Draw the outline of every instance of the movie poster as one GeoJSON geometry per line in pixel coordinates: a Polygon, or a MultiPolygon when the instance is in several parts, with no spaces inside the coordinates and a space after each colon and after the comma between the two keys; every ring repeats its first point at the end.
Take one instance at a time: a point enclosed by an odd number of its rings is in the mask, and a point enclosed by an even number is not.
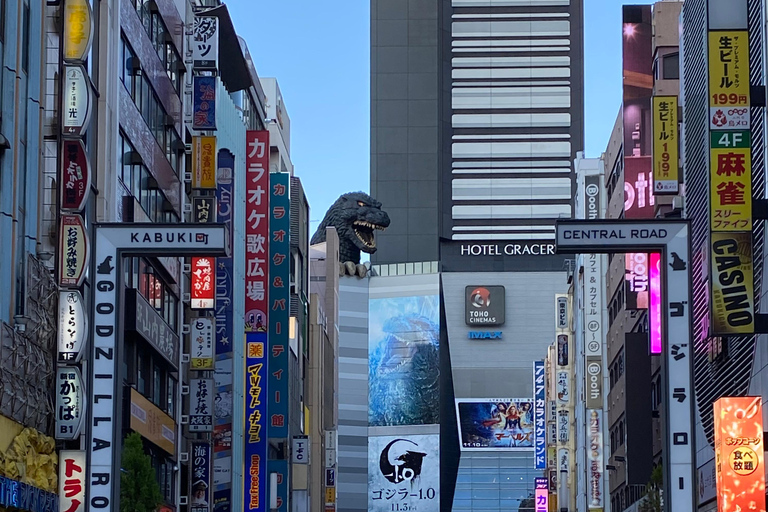
{"type": "Polygon", "coordinates": [[[437,295],[418,296],[371,299],[369,309],[369,426],[393,426],[439,424],[439,300],[437,295]]]}
{"type": "Polygon", "coordinates": [[[456,402],[461,449],[466,451],[479,450],[517,450],[521,449],[530,450],[534,448],[535,432],[533,399],[457,399],[456,402]]]}
{"type": "Polygon", "coordinates": [[[378,436],[371,436],[368,441],[368,512],[410,511],[423,512],[439,512],[439,481],[440,477],[439,434],[428,435],[378,436]]]}

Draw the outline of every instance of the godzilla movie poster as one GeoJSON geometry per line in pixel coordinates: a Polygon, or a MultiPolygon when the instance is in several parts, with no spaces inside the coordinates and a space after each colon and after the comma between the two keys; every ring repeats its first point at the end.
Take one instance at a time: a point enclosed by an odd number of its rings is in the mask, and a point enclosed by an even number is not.
{"type": "Polygon", "coordinates": [[[425,295],[423,296],[395,297],[371,299],[369,306],[369,427],[439,424],[439,295],[425,295]]]}
{"type": "Polygon", "coordinates": [[[465,451],[480,450],[531,450],[534,446],[534,414],[533,399],[457,399],[456,403],[460,434],[461,449],[465,451]]]}
{"type": "Polygon", "coordinates": [[[378,436],[371,436],[368,441],[368,512],[439,512],[439,467],[439,434],[426,435],[378,436]]]}

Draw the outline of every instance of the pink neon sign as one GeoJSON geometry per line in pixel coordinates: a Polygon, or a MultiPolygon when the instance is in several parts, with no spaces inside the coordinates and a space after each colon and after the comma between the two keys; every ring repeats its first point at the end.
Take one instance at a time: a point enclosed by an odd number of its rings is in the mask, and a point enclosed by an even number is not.
{"type": "Polygon", "coordinates": [[[650,307],[649,311],[650,349],[650,354],[662,354],[661,301],[661,286],[660,263],[661,258],[659,253],[652,253],[650,256],[649,275],[650,273],[650,307]]]}

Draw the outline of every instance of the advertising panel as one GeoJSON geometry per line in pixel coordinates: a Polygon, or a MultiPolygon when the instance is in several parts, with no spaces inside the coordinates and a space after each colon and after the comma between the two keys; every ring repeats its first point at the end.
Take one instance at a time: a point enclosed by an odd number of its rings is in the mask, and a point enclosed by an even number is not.
{"type": "Polygon", "coordinates": [[[211,505],[211,447],[209,443],[204,441],[197,441],[192,443],[192,466],[190,487],[192,494],[190,502],[191,512],[210,512],[213,508],[211,505]]]}
{"type": "Polygon", "coordinates": [[[602,357],[592,356],[586,356],[586,407],[589,409],[602,409],[603,405],[603,368],[602,357]]]}
{"type": "Polygon", "coordinates": [[[214,379],[190,379],[190,399],[189,432],[213,432],[213,401],[214,379]]]}
{"type": "Polygon", "coordinates": [[[267,259],[269,255],[269,202],[269,131],[247,131],[247,148],[246,163],[247,167],[246,192],[246,262],[245,285],[246,292],[245,303],[245,332],[265,332],[268,326],[267,311],[268,304],[267,295],[267,259]]]}
{"type": "Polygon", "coordinates": [[[78,362],[82,355],[88,331],[87,319],[84,308],[83,299],[79,291],[73,290],[71,291],[60,291],[59,296],[59,318],[57,334],[58,361],[67,362],[78,362]]]}
{"type": "Polygon", "coordinates": [[[310,442],[309,437],[305,435],[300,435],[292,437],[292,464],[308,464],[309,460],[310,450],[309,446],[310,442]]]}
{"type": "Polygon", "coordinates": [[[269,317],[269,392],[268,408],[269,414],[269,438],[287,438],[289,421],[289,385],[288,381],[289,369],[290,275],[291,256],[290,251],[290,194],[288,173],[273,173],[269,175],[270,183],[270,216],[269,220],[270,242],[269,278],[270,282],[269,293],[270,312],[269,317]]]}
{"type": "Polygon", "coordinates": [[[752,199],[751,176],[751,151],[749,147],[742,148],[734,147],[726,149],[714,147],[710,150],[711,171],[710,176],[710,192],[711,210],[710,225],[712,231],[748,231],[752,229],[752,199]]]}
{"type": "Polygon", "coordinates": [[[569,326],[568,297],[565,295],[556,295],[556,328],[562,330],[566,330],[569,326]]]}
{"type": "Polygon", "coordinates": [[[710,105],[710,130],[749,130],[750,126],[749,107],[750,103],[749,66],[749,50],[748,31],[709,31],[709,83],[710,105]]]}
{"type": "Polygon", "coordinates": [[[58,510],[62,512],[85,512],[86,466],[86,451],[81,451],[61,450],[59,454],[58,479],[59,483],[59,497],[58,510]]]}
{"type": "Polygon", "coordinates": [[[626,299],[626,308],[629,310],[641,310],[648,309],[649,303],[649,268],[648,254],[642,253],[627,253],[625,256],[626,299]]]}
{"type": "Polygon", "coordinates": [[[602,511],[604,504],[604,497],[603,493],[604,487],[603,440],[603,410],[588,409],[587,414],[589,425],[589,450],[587,451],[588,479],[588,504],[589,510],[595,510],[602,511]]]}
{"type": "Polygon", "coordinates": [[[216,184],[217,156],[217,141],[215,136],[192,136],[192,189],[214,189],[218,186],[216,184]]]}
{"type": "Polygon", "coordinates": [[[246,509],[250,512],[264,512],[268,509],[267,496],[267,430],[266,426],[268,385],[266,376],[269,372],[266,352],[268,348],[267,333],[263,332],[246,334],[246,368],[248,380],[245,413],[248,423],[248,431],[245,437],[245,497],[246,509]]]}
{"type": "Polygon", "coordinates": [[[93,17],[89,0],[68,0],[64,2],[63,23],[63,57],[66,62],[83,62],[86,58],[91,48],[93,31],[93,17]]]}
{"type": "Polygon", "coordinates": [[[153,404],[134,389],[131,389],[130,401],[130,428],[139,433],[144,437],[171,455],[175,454],[176,425],[173,419],[153,404]]]}
{"type": "Polygon", "coordinates": [[[737,334],[745,334],[754,332],[754,298],[752,242],[751,233],[719,233],[713,232],[710,236],[712,246],[710,264],[711,277],[710,284],[712,297],[711,302],[712,334],[732,335],[737,334]]]}
{"type": "Polygon", "coordinates": [[[90,238],[87,233],[81,216],[76,214],[60,216],[59,266],[59,286],[76,288],[82,285],[85,277],[85,271],[89,263],[90,251],[90,238]]]}
{"type": "Polygon", "coordinates": [[[459,423],[459,433],[462,451],[479,451],[530,450],[534,448],[534,402],[530,399],[517,399],[490,398],[486,399],[456,399],[457,416],[459,423]]]}
{"type": "MultiPolygon", "coordinates": [[[[215,345],[214,351],[216,359],[214,374],[216,389],[213,442],[214,478],[218,467],[220,473],[228,476],[223,483],[214,483],[213,499],[215,512],[230,512],[232,497],[232,450],[232,417],[234,404],[232,386],[232,372],[233,368],[232,345],[234,341],[233,276],[233,261],[231,257],[217,257],[216,276],[215,345]]],[[[217,221],[226,225],[232,230],[233,194],[233,182],[234,156],[228,150],[219,150],[217,162],[217,185],[215,207],[217,221]]],[[[245,488],[247,493],[250,489],[246,482],[245,488]]],[[[244,503],[251,503],[248,498],[244,503]]],[[[247,467],[245,475],[249,475],[247,467]]]]}
{"type": "MultiPolygon", "coordinates": [[[[216,213],[217,209],[216,202],[216,197],[206,196],[198,196],[192,198],[192,208],[193,222],[198,223],[213,223],[217,222],[217,217],[216,213]]],[[[219,167],[217,172],[221,172],[221,168],[219,167]]]]}
{"type": "Polygon", "coordinates": [[[568,335],[564,334],[557,334],[557,362],[558,366],[563,367],[568,366],[569,362],[569,339],[568,335]]]}
{"type": "Polygon", "coordinates": [[[556,374],[556,378],[555,389],[557,396],[557,403],[560,405],[568,405],[570,400],[570,386],[569,373],[566,371],[558,371],[556,374]]]}
{"type": "Polygon", "coordinates": [[[193,117],[192,128],[195,130],[216,130],[216,77],[212,76],[196,76],[193,77],[193,117]]]}
{"type": "Polygon", "coordinates": [[[714,416],[715,422],[714,435],[718,512],[736,512],[744,510],[766,511],[765,492],[765,478],[763,432],[762,397],[723,397],[714,402],[714,416]]]}
{"type": "Polygon", "coordinates": [[[548,512],[549,508],[548,497],[549,499],[548,479],[544,477],[535,477],[535,505],[534,512],[548,512]]]}
{"type": "Polygon", "coordinates": [[[557,416],[557,421],[558,443],[561,444],[568,444],[570,437],[570,411],[567,409],[559,409],[557,416]]]}
{"type": "Polygon", "coordinates": [[[80,65],[64,65],[64,85],[62,107],[64,113],[62,121],[62,133],[66,136],[79,137],[85,133],[89,124],[92,108],[92,90],[84,68],[80,65]]]}
{"type": "Polygon", "coordinates": [[[439,484],[440,466],[439,435],[370,436],[368,440],[368,512],[389,512],[401,510],[417,510],[421,512],[439,512],[439,484]]]}
{"type": "Polygon", "coordinates": [[[505,324],[505,290],[504,286],[467,286],[465,290],[465,321],[467,325],[474,326],[496,326],[505,324]]]}
{"type": "Polygon", "coordinates": [[[86,153],[85,146],[81,140],[71,140],[63,139],[62,144],[62,158],[60,180],[60,199],[59,208],[64,211],[73,212],[78,212],[83,209],[89,196],[92,176],[89,158],[86,153]]]}
{"type": "Polygon", "coordinates": [[[369,426],[382,426],[439,424],[439,402],[439,297],[434,295],[373,299],[369,300],[369,426]]]}
{"type": "Polygon", "coordinates": [[[190,347],[191,351],[190,364],[190,370],[214,370],[214,336],[215,328],[213,319],[205,317],[191,318],[190,331],[190,347]]]}
{"type": "Polygon", "coordinates": [[[678,114],[678,102],[676,96],[654,96],[652,101],[653,121],[653,178],[655,195],[672,194],[677,194],[679,187],[679,155],[678,114]]]}
{"type": "Polygon", "coordinates": [[[216,259],[207,257],[191,257],[190,284],[191,296],[190,309],[213,309],[215,306],[215,294],[216,290],[215,275],[216,259]]]}
{"type": "Polygon", "coordinates": [[[219,27],[218,18],[214,16],[195,16],[193,26],[191,47],[192,51],[193,67],[194,70],[205,70],[216,71],[218,68],[219,44],[219,27]]]}
{"type": "Polygon", "coordinates": [[[56,439],[65,440],[75,439],[80,435],[85,418],[85,407],[83,383],[79,368],[61,366],[57,368],[56,407],[56,439]]]}
{"type": "MultiPolygon", "coordinates": [[[[649,310],[649,330],[650,354],[662,354],[662,333],[661,278],[661,270],[660,265],[661,257],[660,253],[651,253],[649,256],[650,261],[649,272],[650,281],[649,310]]],[[[685,265],[679,258],[675,261],[684,267],[685,265]]]]}
{"type": "Polygon", "coordinates": [[[603,271],[602,270],[602,256],[595,254],[586,254],[584,262],[585,269],[584,294],[585,344],[585,352],[587,356],[601,356],[603,343],[602,315],[603,301],[601,287],[603,271]]]}
{"type": "Polygon", "coordinates": [[[535,455],[534,459],[535,469],[540,470],[546,469],[547,461],[546,446],[546,401],[545,378],[545,366],[544,361],[534,361],[534,441],[535,455]]]}

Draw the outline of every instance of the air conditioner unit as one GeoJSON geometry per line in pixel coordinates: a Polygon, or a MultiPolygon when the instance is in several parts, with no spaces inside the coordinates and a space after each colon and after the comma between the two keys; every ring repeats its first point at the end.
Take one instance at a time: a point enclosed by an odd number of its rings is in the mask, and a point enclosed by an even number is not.
{"type": "Polygon", "coordinates": [[[189,424],[189,416],[187,415],[183,415],[182,414],[180,423],[183,425],[185,425],[189,424]]]}
{"type": "Polygon", "coordinates": [[[189,453],[187,452],[181,452],[179,455],[179,461],[182,462],[188,462],[189,458],[189,453]]]}
{"type": "Polygon", "coordinates": [[[182,364],[189,364],[190,360],[190,354],[185,354],[182,354],[181,359],[182,364]]]}

